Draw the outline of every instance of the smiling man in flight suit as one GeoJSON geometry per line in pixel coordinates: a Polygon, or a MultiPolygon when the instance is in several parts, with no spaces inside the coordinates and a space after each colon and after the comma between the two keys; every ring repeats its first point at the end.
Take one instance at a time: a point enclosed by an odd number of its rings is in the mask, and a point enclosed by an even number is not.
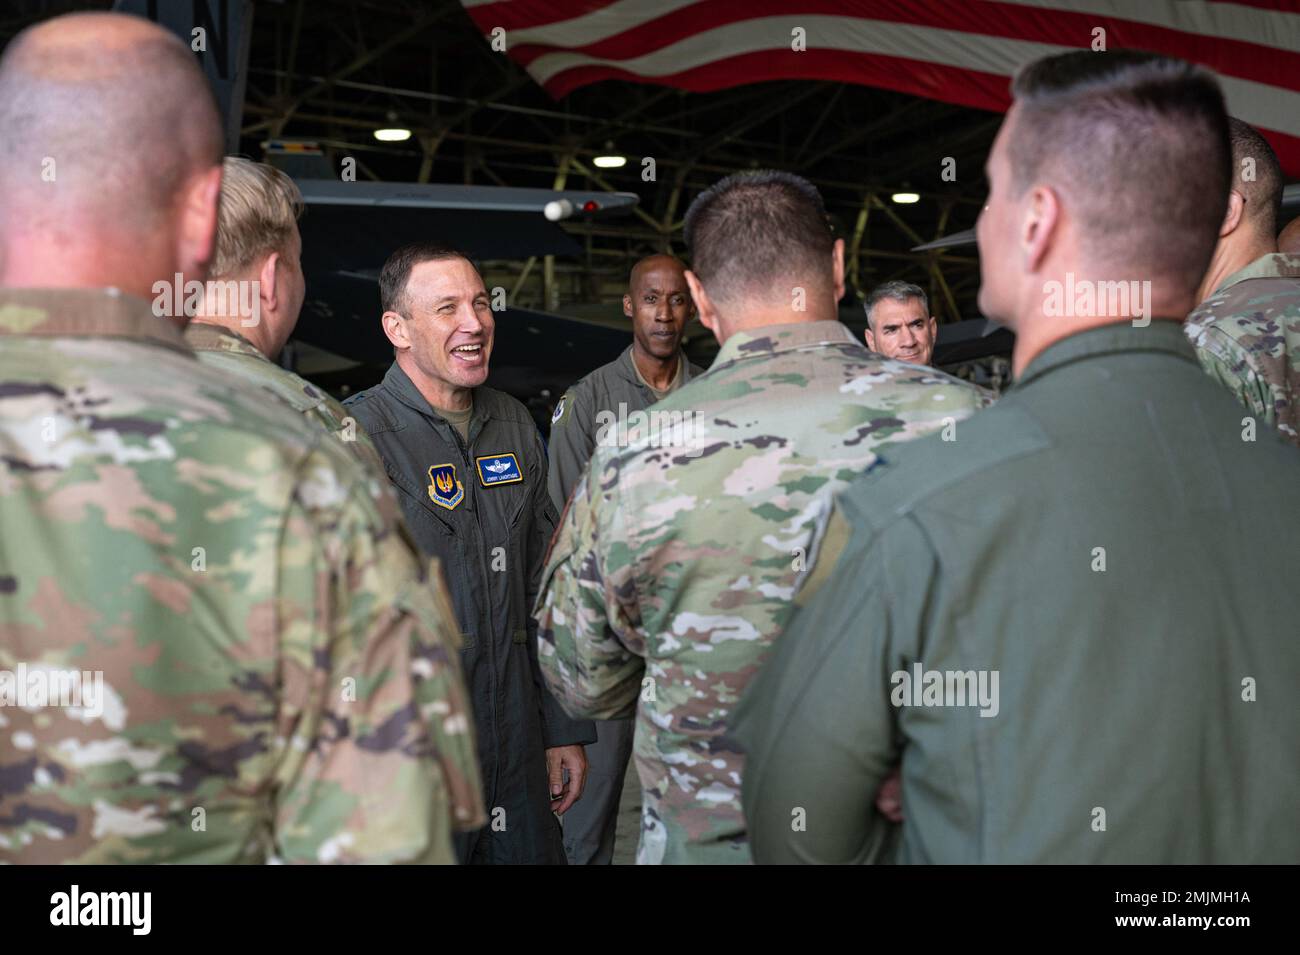
{"type": "Polygon", "coordinates": [[[488,826],[458,839],[462,864],[565,863],[560,828],[553,812],[563,814],[581,795],[587,769],[583,746],[596,740],[591,721],[569,719],[544,686],[538,667],[534,624],[527,616],[537,591],[544,552],[556,521],[546,488],[547,467],[541,438],[525,407],[506,394],[484,387],[494,336],[494,320],[481,276],[463,254],[434,241],[405,246],[390,257],[380,274],[383,328],[395,349],[395,360],[382,382],[345,402],[375,443],[397,492],[408,525],[421,551],[442,561],[462,632],[464,669],[475,715],[488,826]]]}

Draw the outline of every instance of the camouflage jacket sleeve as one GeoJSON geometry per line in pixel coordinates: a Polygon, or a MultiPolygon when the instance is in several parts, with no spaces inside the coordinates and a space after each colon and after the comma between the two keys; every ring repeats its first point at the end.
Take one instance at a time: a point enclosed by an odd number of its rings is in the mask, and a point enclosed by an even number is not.
{"type": "Polygon", "coordinates": [[[425,585],[413,555],[395,532],[395,504],[387,494],[374,499],[363,486],[339,487],[336,470],[317,456],[307,460],[281,546],[280,669],[282,688],[277,716],[274,816],[275,854],[285,862],[453,862],[450,838],[452,816],[464,827],[482,822],[483,816],[468,704],[451,635],[457,632],[445,593],[425,585]]]}
{"type": "Polygon", "coordinates": [[[895,828],[874,809],[875,793],[898,757],[893,709],[888,698],[889,672],[903,649],[894,636],[919,633],[934,565],[920,530],[905,522],[890,529],[898,544],[869,536],[859,524],[849,525],[837,504],[831,516],[811,573],[797,596],[794,616],[731,716],[729,735],[746,751],[743,802],[754,860],[761,863],[858,863],[878,861],[892,850],[895,828]],[[791,826],[795,813],[802,813],[804,826],[791,826]]]}
{"type": "MultiPolygon", "coordinates": [[[[550,690],[542,673],[536,638],[538,621],[532,617],[528,621],[528,646],[529,660],[540,706],[543,741],[546,748],[570,745],[582,745],[596,742],[596,730],[590,720],[575,718],[569,715],[556,697],[550,690]]],[[[555,530],[556,513],[546,488],[538,481],[533,484],[533,499],[528,506],[533,509],[534,520],[527,543],[528,583],[526,606],[531,609],[536,602],[544,568],[547,548],[555,530]]],[[[538,456],[544,454],[539,436],[534,454],[538,456]]]]}
{"type": "Polygon", "coordinates": [[[585,389],[580,386],[571,389],[562,397],[553,420],[550,434],[548,486],[551,499],[557,513],[562,512],[573,489],[582,477],[595,447],[593,412],[586,399],[585,389]]]}
{"type": "Polygon", "coordinates": [[[534,610],[539,624],[538,643],[541,668],[552,690],[570,714],[605,720],[634,716],[644,663],[644,644],[630,552],[617,503],[600,485],[601,459],[598,455],[573,493],[546,563],[542,593],[534,610]]]}
{"type": "Polygon", "coordinates": [[[1234,356],[1237,346],[1225,347],[1217,337],[1219,333],[1213,328],[1198,327],[1193,332],[1193,340],[1201,367],[1213,379],[1224,387],[1258,419],[1276,427],[1277,417],[1274,396],[1267,382],[1240,355],[1234,356]]]}

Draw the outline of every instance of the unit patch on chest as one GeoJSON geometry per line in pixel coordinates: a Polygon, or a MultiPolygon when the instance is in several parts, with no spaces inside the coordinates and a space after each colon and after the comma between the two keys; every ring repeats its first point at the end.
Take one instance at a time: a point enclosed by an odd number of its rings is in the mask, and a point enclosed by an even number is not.
{"type": "Polygon", "coordinates": [[[481,483],[485,488],[503,484],[523,482],[522,471],[514,453],[501,453],[492,455],[480,456],[475,459],[481,483]]]}
{"type": "Polygon", "coordinates": [[[457,478],[454,464],[440,464],[429,467],[428,472],[430,481],[428,492],[430,499],[436,504],[450,510],[456,508],[464,498],[464,487],[457,478]]]}

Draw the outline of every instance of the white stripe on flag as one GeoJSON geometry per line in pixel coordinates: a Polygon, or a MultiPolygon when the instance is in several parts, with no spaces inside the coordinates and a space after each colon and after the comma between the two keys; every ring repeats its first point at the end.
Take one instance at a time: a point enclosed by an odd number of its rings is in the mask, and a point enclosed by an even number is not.
{"type": "MultiPolygon", "coordinates": [[[[528,65],[528,72],[543,86],[563,71],[583,66],[611,66],[648,78],[664,77],[726,58],[764,50],[789,49],[795,26],[807,30],[808,56],[818,48],[897,57],[1010,77],[1019,66],[1042,57],[1076,48],[920,26],[848,17],[787,15],[734,22],[686,38],[648,54],[624,60],[605,59],[567,51],[545,54],[528,65]]],[[[1278,131],[1300,136],[1300,93],[1280,87],[1219,75],[1230,109],[1244,121],[1278,131]]]]}
{"type": "Polygon", "coordinates": [[[570,19],[522,29],[509,31],[509,42],[514,45],[532,43],[571,48],[585,46],[619,34],[665,15],[696,4],[699,0],[658,0],[650,4],[643,0],[618,0],[607,7],[570,19]]]}
{"type": "Polygon", "coordinates": [[[1217,38],[1229,39],[1292,51],[1300,50],[1300,13],[1272,11],[1237,4],[1199,0],[1076,0],[998,0],[1004,3],[1047,10],[1059,10],[1112,18],[1217,38]]]}

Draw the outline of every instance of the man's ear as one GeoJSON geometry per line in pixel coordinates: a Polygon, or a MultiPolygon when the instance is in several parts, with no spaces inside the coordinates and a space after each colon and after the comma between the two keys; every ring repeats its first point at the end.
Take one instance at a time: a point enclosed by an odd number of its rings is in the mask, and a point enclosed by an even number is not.
{"type": "Polygon", "coordinates": [[[844,255],[845,245],[844,240],[841,238],[834,241],[832,253],[835,304],[843,298],[845,291],[845,274],[844,255]]]}
{"type": "Polygon", "coordinates": [[[189,277],[201,279],[206,278],[214,256],[222,171],[222,166],[218,164],[191,177],[181,199],[179,228],[177,235],[177,253],[179,266],[189,277]]]}
{"type": "Polygon", "coordinates": [[[874,336],[870,324],[869,318],[866,329],[864,331],[864,341],[868,349],[874,352],[877,351],[874,340],[874,336]]]}
{"type": "Polygon", "coordinates": [[[1234,189],[1229,191],[1227,206],[1219,231],[1219,238],[1226,237],[1238,228],[1244,215],[1245,197],[1234,189]]]}
{"type": "Polygon", "coordinates": [[[1055,238],[1061,215],[1059,199],[1054,190],[1048,187],[1036,186],[1031,191],[1028,205],[1021,224],[1020,244],[1025,271],[1037,272],[1049,253],[1055,238]]]}
{"type": "Polygon", "coordinates": [[[684,274],[692,299],[696,305],[698,315],[702,324],[712,332],[721,344],[722,340],[719,335],[718,322],[718,314],[697,276],[688,269],[684,274]]]}
{"type": "Polygon", "coordinates": [[[936,317],[932,315],[929,319],[928,326],[929,335],[931,342],[934,342],[937,331],[937,321],[936,317]]]}
{"type": "Polygon", "coordinates": [[[631,295],[625,293],[622,298],[624,315],[629,319],[633,318],[634,314],[631,295]]]}
{"type": "Polygon", "coordinates": [[[264,260],[258,274],[259,292],[263,311],[270,312],[274,311],[278,304],[278,296],[277,267],[280,260],[279,252],[272,252],[264,260]]]}
{"type": "Polygon", "coordinates": [[[381,323],[386,336],[395,349],[401,350],[411,348],[411,343],[405,321],[399,313],[392,311],[385,311],[381,318],[381,323]]]}

